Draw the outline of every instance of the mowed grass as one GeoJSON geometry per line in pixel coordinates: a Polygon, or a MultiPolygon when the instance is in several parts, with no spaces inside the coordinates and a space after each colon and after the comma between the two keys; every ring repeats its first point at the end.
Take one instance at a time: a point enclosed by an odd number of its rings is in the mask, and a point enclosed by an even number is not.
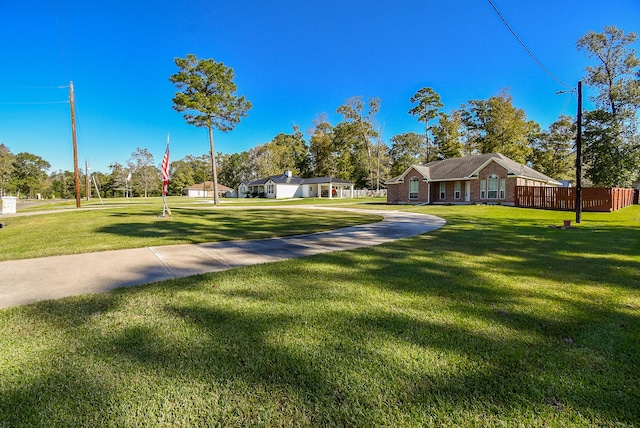
{"type": "Polygon", "coordinates": [[[4,228],[0,229],[0,261],[150,246],[268,238],[317,232],[382,220],[380,216],[317,210],[310,208],[279,210],[264,204],[227,209],[217,208],[211,204],[193,202],[182,197],[182,205],[171,209],[173,215],[162,218],[162,198],[148,198],[129,203],[126,199],[103,206],[92,203],[89,210],[69,210],[70,202],[61,203],[30,208],[35,211],[56,209],[53,213],[32,215],[21,217],[3,217],[4,228]]]}
{"type": "Polygon", "coordinates": [[[640,426],[640,206],[629,207],[614,213],[583,213],[583,223],[572,229],[549,228],[574,214],[500,207],[468,206],[464,207],[406,207],[402,208],[446,217],[447,226],[428,234],[379,246],[209,274],[94,295],[45,302],[0,311],[0,426],[577,426],[640,426]]]}

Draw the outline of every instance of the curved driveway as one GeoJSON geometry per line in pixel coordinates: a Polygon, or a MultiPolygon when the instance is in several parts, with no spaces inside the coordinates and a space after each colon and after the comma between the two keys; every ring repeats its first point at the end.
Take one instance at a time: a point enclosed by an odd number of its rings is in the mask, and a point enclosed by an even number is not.
{"type": "Polygon", "coordinates": [[[138,285],[203,273],[220,271],[242,266],[264,263],[299,257],[376,245],[425,233],[443,226],[446,222],[439,217],[423,214],[396,211],[368,210],[314,206],[313,209],[341,210],[380,215],[384,217],[383,221],[324,232],[286,237],[244,241],[230,241],[200,244],[189,244],[153,247],[0,262],[0,308],[22,305],[42,300],[60,298],[79,294],[104,292],[120,287],[138,285]]]}

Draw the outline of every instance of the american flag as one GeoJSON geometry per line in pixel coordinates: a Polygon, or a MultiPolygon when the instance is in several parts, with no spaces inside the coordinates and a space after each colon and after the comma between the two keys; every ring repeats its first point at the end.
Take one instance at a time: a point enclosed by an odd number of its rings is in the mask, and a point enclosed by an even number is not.
{"type": "Polygon", "coordinates": [[[165,153],[162,160],[161,167],[162,176],[163,182],[163,195],[166,195],[168,186],[169,178],[169,160],[170,156],[169,141],[169,134],[167,140],[167,144],[165,153]]]}

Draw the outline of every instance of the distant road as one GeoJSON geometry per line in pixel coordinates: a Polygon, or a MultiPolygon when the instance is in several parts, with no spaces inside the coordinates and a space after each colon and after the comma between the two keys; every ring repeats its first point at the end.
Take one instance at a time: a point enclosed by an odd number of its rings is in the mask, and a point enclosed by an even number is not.
{"type": "Polygon", "coordinates": [[[41,200],[35,199],[21,199],[23,200],[18,200],[17,203],[16,209],[18,212],[22,208],[26,208],[44,205],[62,201],[59,199],[39,199],[41,200]]]}

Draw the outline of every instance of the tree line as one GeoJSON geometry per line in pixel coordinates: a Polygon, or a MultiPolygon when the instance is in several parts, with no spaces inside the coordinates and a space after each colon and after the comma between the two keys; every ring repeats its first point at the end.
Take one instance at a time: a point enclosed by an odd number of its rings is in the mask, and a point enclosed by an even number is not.
{"type": "MultiPolygon", "coordinates": [[[[251,103],[236,95],[232,69],[212,60],[198,60],[193,54],[184,59],[175,59],[180,71],[169,78],[180,90],[174,98],[174,109],[183,113],[188,124],[209,128],[210,151],[200,156],[187,156],[170,164],[169,194],[177,195],[191,185],[213,180],[234,188],[241,183],[291,170],[294,175],[304,177],[331,176],[352,181],[357,187],[373,189],[384,187],[385,181],[400,174],[410,166],[455,157],[497,152],[559,180],[575,181],[575,141],[577,124],[573,117],[562,115],[546,129],[528,118],[524,110],[516,107],[508,90],[501,88],[496,95],[484,100],[472,100],[446,113],[438,91],[428,87],[419,89],[410,100],[408,113],[425,126],[423,133],[408,132],[392,136],[388,143],[383,140],[383,130],[376,117],[382,105],[379,98],[350,97],[335,110],[341,119],[333,125],[324,113],[315,119],[311,128],[304,133],[296,126],[288,133],[280,133],[267,142],[242,152],[230,154],[215,153],[212,129],[229,132],[251,108],[251,103]]],[[[638,108],[640,104],[640,60],[632,46],[637,41],[637,33],[627,32],[608,25],[601,33],[590,31],[578,40],[576,47],[594,61],[587,69],[584,80],[596,93],[592,100],[597,108],[583,113],[583,179],[586,185],[628,187],[640,172],[640,136],[638,130],[638,108]]],[[[0,193],[10,192],[33,197],[34,193],[65,198],[74,196],[74,175],[67,170],[46,174],[50,164],[36,155],[25,153],[12,154],[7,146],[0,144],[0,193]]],[[[94,176],[103,197],[131,195],[136,196],[160,195],[161,189],[160,169],[149,150],[137,147],[125,166],[114,162],[107,174],[96,172],[94,176]]]]}

